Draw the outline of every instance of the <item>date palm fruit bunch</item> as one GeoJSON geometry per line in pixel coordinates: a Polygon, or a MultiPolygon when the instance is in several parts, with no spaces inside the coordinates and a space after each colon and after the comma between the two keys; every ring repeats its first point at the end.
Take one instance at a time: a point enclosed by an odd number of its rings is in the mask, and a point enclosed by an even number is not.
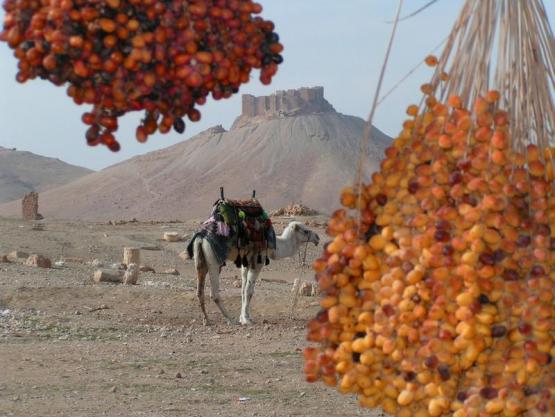
{"type": "Polygon", "coordinates": [[[39,77],[60,86],[67,84],[67,93],[76,104],[91,104],[93,110],[82,115],[82,120],[89,127],[85,136],[89,145],[105,144],[114,152],[121,148],[113,135],[118,128],[118,118],[130,111],[145,111],[145,116],[136,132],[137,141],[144,142],[154,132],[168,133],[172,128],[181,134],[185,129],[184,117],[197,122],[201,116],[197,107],[205,103],[210,92],[215,100],[229,97],[238,92],[240,85],[248,82],[252,68],[261,68],[260,81],[268,85],[282,60],[282,46],[271,22],[257,16],[262,10],[261,5],[249,0],[4,0],[4,9],[6,13],[0,39],[9,45],[18,61],[17,81],[22,82],[39,77]]]}
{"type": "MultiPolygon", "coordinates": [[[[304,350],[306,380],[310,382],[321,381],[345,394],[356,394],[362,407],[380,407],[395,417],[458,417],[517,416],[546,417],[555,415],[555,148],[553,138],[553,102],[522,103],[530,119],[522,121],[511,97],[514,91],[465,89],[439,66],[433,83],[422,85],[423,105],[409,105],[401,133],[386,150],[379,172],[373,174],[369,183],[345,189],[340,196],[343,208],[332,215],[327,228],[332,239],[314,264],[316,279],[322,292],[321,310],[308,325],[308,340],[313,344],[304,350]],[[538,116],[535,111],[550,105],[552,110],[538,116]],[[454,95],[453,91],[476,91],[466,95],[454,95]],[[538,120],[549,126],[546,137],[538,120]],[[438,85],[444,86],[443,96],[437,97],[438,85]]],[[[467,2],[467,7],[488,18],[498,13],[494,2],[467,2]]],[[[536,1],[510,3],[526,14],[534,11],[526,7],[536,1]]],[[[440,58],[428,57],[425,62],[434,66],[445,62],[446,53],[440,58]]],[[[468,83],[479,78],[476,74],[469,74],[468,83]]],[[[532,69],[525,60],[526,70],[532,69]]],[[[473,71],[466,66],[461,71],[473,71]]]]}

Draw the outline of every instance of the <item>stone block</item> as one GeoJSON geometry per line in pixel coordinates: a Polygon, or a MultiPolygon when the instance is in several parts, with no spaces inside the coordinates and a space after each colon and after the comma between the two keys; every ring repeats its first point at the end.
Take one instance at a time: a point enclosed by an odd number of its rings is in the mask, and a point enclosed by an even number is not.
{"type": "Polygon", "coordinates": [[[16,250],[11,252],[7,255],[8,260],[12,262],[18,262],[22,263],[26,261],[29,256],[29,254],[25,252],[16,250]]]}
{"type": "Polygon", "coordinates": [[[123,283],[126,284],[131,285],[135,285],[137,282],[139,275],[139,269],[138,265],[132,263],[128,265],[123,277],[123,283]]]}
{"type": "Polygon", "coordinates": [[[164,240],[168,242],[177,242],[181,240],[181,236],[179,233],[175,232],[165,232],[163,236],[164,240]]]}
{"type": "Polygon", "coordinates": [[[140,265],[140,250],[139,248],[129,247],[125,247],[124,249],[123,262],[124,265],[128,265],[132,263],[139,265],[140,265]]]}
{"type": "Polygon", "coordinates": [[[34,267],[43,268],[51,268],[52,265],[50,259],[47,258],[41,255],[35,254],[33,254],[29,256],[25,262],[25,265],[34,267]]]}
{"type": "Polygon", "coordinates": [[[123,271],[118,270],[106,269],[100,269],[94,272],[93,279],[96,283],[104,282],[121,283],[123,279],[123,275],[124,275],[123,271]]]}

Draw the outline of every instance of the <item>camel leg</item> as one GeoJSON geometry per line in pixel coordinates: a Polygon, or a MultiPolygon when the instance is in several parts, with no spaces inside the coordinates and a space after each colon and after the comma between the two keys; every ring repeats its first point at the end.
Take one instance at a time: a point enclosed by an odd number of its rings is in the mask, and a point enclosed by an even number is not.
{"type": "Polygon", "coordinates": [[[256,281],[260,272],[262,268],[262,264],[256,264],[256,266],[254,269],[250,268],[248,269],[247,278],[247,284],[245,294],[245,303],[242,307],[241,324],[252,324],[253,322],[250,316],[250,305],[254,292],[256,281]]]}
{"type": "Polygon", "coordinates": [[[209,323],[208,316],[206,310],[205,303],[205,299],[204,295],[205,291],[206,276],[208,272],[208,267],[206,261],[205,254],[203,248],[203,241],[204,240],[200,239],[194,242],[193,250],[194,254],[195,268],[197,272],[197,295],[203,316],[203,323],[205,326],[209,323]]]}
{"type": "Polygon", "coordinates": [[[219,273],[220,269],[219,265],[209,266],[209,271],[211,287],[211,297],[214,302],[217,306],[228,322],[230,324],[237,324],[234,320],[228,313],[224,307],[222,302],[219,297],[219,273]]]}
{"type": "Polygon", "coordinates": [[[241,312],[239,320],[241,324],[248,324],[247,315],[245,309],[247,305],[247,291],[248,273],[249,269],[246,267],[241,267],[241,275],[242,279],[241,288],[241,312]]]}
{"type": "Polygon", "coordinates": [[[205,289],[205,284],[207,272],[206,270],[197,270],[197,295],[203,315],[203,325],[208,325],[209,321],[205,306],[205,299],[204,295],[205,289]]]}

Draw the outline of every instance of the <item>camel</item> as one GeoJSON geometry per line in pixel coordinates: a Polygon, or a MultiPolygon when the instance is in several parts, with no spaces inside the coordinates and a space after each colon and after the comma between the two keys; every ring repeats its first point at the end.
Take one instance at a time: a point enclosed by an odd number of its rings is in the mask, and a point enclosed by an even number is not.
{"type": "MultiPolygon", "coordinates": [[[[207,273],[210,277],[211,289],[211,298],[230,324],[237,324],[225,309],[219,295],[221,269],[223,265],[217,258],[209,241],[201,237],[197,237],[192,243],[192,256],[194,260],[197,273],[197,295],[203,315],[203,324],[208,326],[209,320],[206,312],[204,294],[206,277],[207,273]]],[[[318,245],[320,240],[319,235],[298,221],[292,221],[284,230],[282,234],[276,237],[276,249],[268,249],[268,256],[272,261],[294,256],[304,244],[312,243],[318,245]]],[[[260,262],[258,252],[250,252],[242,250],[241,255],[246,254],[248,261],[248,266],[241,266],[242,285],[241,290],[241,310],[239,322],[242,326],[254,323],[250,316],[250,303],[254,293],[255,284],[264,264],[260,262]]],[[[237,249],[231,249],[227,255],[227,260],[234,261],[237,257],[238,253],[237,249]]]]}

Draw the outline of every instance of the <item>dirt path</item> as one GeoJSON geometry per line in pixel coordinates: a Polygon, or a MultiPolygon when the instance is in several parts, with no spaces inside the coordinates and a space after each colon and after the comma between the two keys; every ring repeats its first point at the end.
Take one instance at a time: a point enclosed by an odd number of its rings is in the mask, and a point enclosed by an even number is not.
{"type": "MultiPolygon", "coordinates": [[[[358,409],[355,399],[339,395],[333,390],[320,385],[306,384],[302,372],[302,349],[305,344],[305,322],[318,311],[317,298],[300,297],[296,318],[290,319],[287,314],[291,284],[299,272],[294,259],[272,263],[262,274],[253,301],[253,316],[257,323],[250,327],[227,326],[215,307],[209,302],[209,314],[215,323],[209,327],[203,327],[194,289],[194,278],[191,262],[184,263],[175,256],[185,248],[185,242],[169,243],[159,241],[163,231],[172,230],[190,234],[195,224],[130,224],[119,226],[78,223],[46,223],[46,231],[34,231],[23,223],[0,219],[0,253],[17,249],[49,256],[53,261],[59,258],[63,246],[64,254],[69,260],[63,267],[47,270],[33,268],[18,264],[0,264],[0,416],[72,416],[188,416],[279,416],[379,416],[377,412],[358,409]],[[93,283],[91,278],[94,268],[85,263],[96,258],[107,263],[120,261],[122,245],[148,245],[161,250],[142,250],[143,262],[159,271],[177,266],[180,276],[146,273],[141,275],[139,285],[132,287],[93,283]]],[[[222,295],[227,308],[238,315],[240,304],[240,290],[234,286],[238,270],[227,266],[222,275],[222,295]]],[[[313,259],[322,248],[309,248],[309,258],[313,259]]],[[[307,270],[302,278],[312,280],[312,274],[307,270]]]]}

